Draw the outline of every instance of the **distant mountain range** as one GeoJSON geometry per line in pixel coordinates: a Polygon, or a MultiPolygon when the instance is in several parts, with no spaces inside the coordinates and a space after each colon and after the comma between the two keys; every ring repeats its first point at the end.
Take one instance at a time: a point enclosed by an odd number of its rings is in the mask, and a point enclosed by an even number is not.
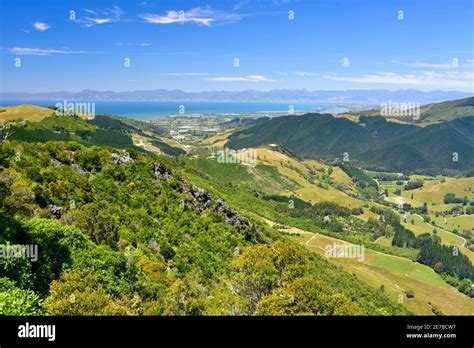
{"type": "Polygon", "coordinates": [[[380,116],[360,116],[358,123],[345,118],[337,118],[327,114],[312,114],[298,116],[286,116],[278,117],[237,132],[230,137],[226,146],[236,149],[254,147],[269,144],[276,144],[292,154],[305,159],[320,159],[335,163],[345,160],[370,169],[403,172],[422,172],[437,173],[449,171],[458,172],[474,171],[474,116],[463,117],[425,127],[391,122],[380,116]]]}
{"type": "Polygon", "coordinates": [[[377,105],[392,100],[398,102],[407,102],[425,104],[469,97],[472,93],[453,91],[436,91],[424,92],[413,89],[391,91],[382,89],[364,90],[345,90],[341,91],[331,90],[321,90],[311,91],[304,89],[291,90],[287,89],[264,91],[251,90],[235,91],[219,91],[187,92],[180,90],[173,90],[157,89],[155,90],[142,90],[121,92],[107,91],[84,90],[79,92],[68,92],[64,91],[33,93],[11,92],[0,94],[0,99],[7,100],[22,100],[26,101],[41,100],[47,100],[56,101],[60,100],[95,101],[210,101],[214,102],[225,101],[270,102],[308,102],[349,103],[377,105]]]}

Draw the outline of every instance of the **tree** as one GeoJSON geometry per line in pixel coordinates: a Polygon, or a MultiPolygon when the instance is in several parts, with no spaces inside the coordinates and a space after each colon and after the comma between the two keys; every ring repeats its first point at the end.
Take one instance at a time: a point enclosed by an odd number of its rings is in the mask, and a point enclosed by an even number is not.
{"type": "Polygon", "coordinates": [[[118,222],[116,218],[106,210],[101,208],[97,203],[88,203],[73,212],[73,220],[75,225],[78,226],[80,230],[87,234],[97,244],[106,244],[115,247],[119,238],[117,228],[118,222]]]}
{"type": "MultiPolygon", "coordinates": [[[[405,190],[412,190],[423,187],[424,183],[424,181],[422,180],[414,180],[416,181],[411,181],[405,185],[405,190]]],[[[413,193],[412,196],[413,198],[413,193]]]]}
{"type": "Polygon", "coordinates": [[[320,282],[309,276],[305,276],[286,283],[282,287],[275,290],[270,294],[264,297],[258,304],[256,315],[362,315],[362,312],[344,295],[338,294],[334,294],[320,282]]]}
{"type": "Polygon", "coordinates": [[[15,286],[15,283],[5,278],[0,278],[0,316],[18,316],[39,315],[43,314],[40,297],[32,291],[21,289],[15,286]]]}
{"type": "Polygon", "coordinates": [[[263,245],[258,245],[248,248],[237,258],[231,264],[232,272],[229,278],[231,287],[236,294],[244,299],[247,303],[251,312],[255,311],[258,303],[264,296],[268,295],[284,281],[288,281],[304,275],[307,271],[307,261],[303,252],[296,246],[288,243],[276,242],[270,247],[263,245]]]}
{"type": "Polygon", "coordinates": [[[205,308],[205,297],[204,288],[190,278],[185,278],[176,280],[169,289],[164,298],[164,315],[178,316],[187,315],[192,315],[194,316],[202,314],[205,308]]]}
{"type": "Polygon", "coordinates": [[[6,198],[4,203],[8,210],[13,213],[21,213],[22,215],[31,216],[33,211],[33,204],[35,197],[34,193],[29,182],[23,179],[17,179],[9,186],[10,195],[6,198]]]}
{"type": "Polygon", "coordinates": [[[53,315],[83,315],[87,316],[92,315],[137,315],[140,311],[140,298],[137,296],[119,299],[107,293],[98,281],[96,277],[91,275],[83,276],[80,271],[72,271],[62,275],[59,280],[55,280],[51,283],[50,294],[45,301],[44,306],[48,314],[53,315]]]}
{"type": "Polygon", "coordinates": [[[438,262],[434,265],[433,269],[438,273],[442,273],[444,270],[444,266],[442,262],[438,262]]]}
{"type": "Polygon", "coordinates": [[[275,266],[271,258],[268,247],[264,245],[258,245],[248,249],[240,256],[232,261],[231,266],[233,271],[230,277],[231,285],[237,295],[247,301],[251,313],[255,311],[258,303],[264,296],[269,294],[272,290],[278,286],[280,278],[280,273],[275,266]]]}
{"type": "Polygon", "coordinates": [[[212,289],[209,296],[206,300],[206,304],[205,309],[203,313],[204,315],[235,316],[249,315],[250,313],[249,309],[245,301],[241,298],[232,292],[230,288],[226,284],[222,284],[212,289]]]}

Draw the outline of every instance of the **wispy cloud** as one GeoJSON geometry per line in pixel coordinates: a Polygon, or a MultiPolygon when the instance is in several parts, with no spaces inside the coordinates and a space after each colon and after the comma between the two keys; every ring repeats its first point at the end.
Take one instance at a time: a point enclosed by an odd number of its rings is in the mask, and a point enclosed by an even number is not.
{"type": "Polygon", "coordinates": [[[50,49],[29,48],[21,47],[14,47],[8,49],[10,53],[16,54],[19,55],[29,55],[44,56],[54,54],[72,54],[85,53],[87,52],[81,51],[69,51],[50,49]]]}
{"type": "Polygon", "coordinates": [[[411,63],[405,63],[393,62],[400,64],[410,67],[425,69],[452,69],[468,67],[473,67],[473,61],[468,59],[464,61],[460,59],[454,58],[450,61],[440,63],[424,62],[418,61],[411,63]]]}
{"type": "Polygon", "coordinates": [[[154,5],[150,3],[145,1],[143,1],[138,4],[141,7],[148,8],[146,7],[151,7],[154,5]]]}
{"type": "Polygon", "coordinates": [[[51,28],[52,27],[47,24],[42,22],[37,22],[33,23],[33,25],[35,28],[35,29],[42,32],[47,30],[51,28]]]}
{"type": "Polygon", "coordinates": [[[113,44],[117,46],[139,46],[143,47],[152,46],[152,44],[150,43],[129,43],[117,42],[113,44]]]}
{"type": "Polygon", "coordinates": [[[243,17],[241,15],[222,11],[214,10],[208,6],[206,7],[197,7],[187,11],[179,11],[173,10],[167,11],[165,15],[153,14],[139,14],[138,16],[149,23],[156,24],[172,24],[177,23],[181,24],[192,23],[199,25],[208,26],[218,23],[226,23],[238,21],[243,17]]]}
{"type": "Polygon", "coordinates": [[[311,72],[302,71],[298,71],[294,73],[296,76],[305,77],[321,77],[322,75],[321,73],[311,72]]]}
{"type": "Polygon", "coordinates": [[[474,78],[474,74],[472,71],[462,72],[455,72],[457,71],[438,73],[440,72],[427,71],[417,73],[415,74],[400,74],[392,72],[378,72],[373,74],[358,76],[350,76],[324,75],[323,78],[336,81],[351,82],[369,84],[392,84],[407,85],[430,86],[439,86],[462,88],[472,88],[472,82],[474,78]]]}
{"type": "Polygon", "coordinates": [[[240,0],[240,1],[236,3],[233,7],[233,10],[239,10],[248,5],[250,0],[240,0]]]}
{"type": "Polygon", "coordinates": [[[214,77],[206,78],[206,80],[216,81],[229,82],[253,82],[257,83],[262,82],[273,82],[276,80],[272,80],[265,77],[261,75],[248,75],[250,76],[240,77],[214,77]]]}
{"type": "Polygon", "coordinates": [[[85,12],[93,16],[84,16],[86,17],[76,19],[75,21],[86,27],[91,27],[95,25],[99,25],[101,24],[118,22],[123,14],[125,12],[117,6],[113,6],[112,8],[98,9],[84,9],[84,13],[85,12]]]}
{"type": "Polygon", "coordinates": [[[209,75],[208,73],[194,72],[174,72],[170,73],[156,73],[156,74],[164,76],[205,76],[209,75]]]}
{"type": "Polygon", "coordinates": [[[416,63],[413,63],[405,64],[410,67],[420,68],[439,69],[451,69],[455,67],[452,63],[434,63],[418,62],[414,62],[416,63]]]}

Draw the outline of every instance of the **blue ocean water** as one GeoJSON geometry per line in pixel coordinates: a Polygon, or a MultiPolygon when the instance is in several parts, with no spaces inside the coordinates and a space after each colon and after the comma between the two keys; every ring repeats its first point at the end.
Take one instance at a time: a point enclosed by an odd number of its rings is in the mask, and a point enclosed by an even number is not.
{"type": "MultiPolygon", "coordinates": [[[[317,112],[340,113],[349,110],[343,107],[335,107],[331,104],[319,103],[303,103],[259,102],[201,102],[175,101],[171,102],[163,101],[95,101],[95,114],[107,114],[118,115],[141,120],[148,120],[156,118],[160,116],[180,113],[180,107],[184,105],[184,114],[221,114],[258,113],[287,112],[292,104],[295,112],[308,112],[313,111],[317,112]]],[[[42,100],[38,101],[10,100],[0,100],[0,105],[5,106],[13,106],[23,104],[31,104],[44,107],[53,106],[58,102],[54,101],[48,101],[42,100]]],[[[76,102],[71,100],[67,102],[76,102]]],[[[76,101],[80,103],[85,101],[76,101]]]]}

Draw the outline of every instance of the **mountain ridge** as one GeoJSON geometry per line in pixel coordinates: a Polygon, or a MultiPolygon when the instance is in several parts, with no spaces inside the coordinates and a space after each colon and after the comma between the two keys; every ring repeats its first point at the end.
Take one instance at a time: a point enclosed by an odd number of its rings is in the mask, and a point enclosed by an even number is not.
{"type": "Polygon", "coordinates": [[[398,102],[416,102],[424,104],[471,97],[472,93],[456,91],[435,91],[425,92],[412,89],[390,91],[382,89],[362,90],[331,90],[281,89],[262,91],[250,89],[237,91],[216,90],[197,92],[188,92],[180,90],[171,90],[161,89],[125,91],[121,92],[109,91],[101,91],[86,89],[78,92],[57,91],[51,92],[6,92],[0,93],[0,99],[7,100],[52,100],[65,99],[76,100],[141,101],[172,101],[176,100],[183,101],[244,101],[267,102],[312,102],[377,104],[387,102],[391,100],[398,102]]]}
{"type": "Polygon", "coordinates": [[[447,170],[463,172],[474,169],[474,116],[469,116],[423,127],[393,123],[380,116],[361,116],[358,123],[342,118],[337,118],[327,114],[310,113],[298,116],[282,116],[237,132],[230,137],[227,146],[234,149],[254,147],[272,143],[278,144],[302,158],[319,159],[338,162],[345,156],[369,169],[396,171],[431,171],[440,172],[447,170]]]}

